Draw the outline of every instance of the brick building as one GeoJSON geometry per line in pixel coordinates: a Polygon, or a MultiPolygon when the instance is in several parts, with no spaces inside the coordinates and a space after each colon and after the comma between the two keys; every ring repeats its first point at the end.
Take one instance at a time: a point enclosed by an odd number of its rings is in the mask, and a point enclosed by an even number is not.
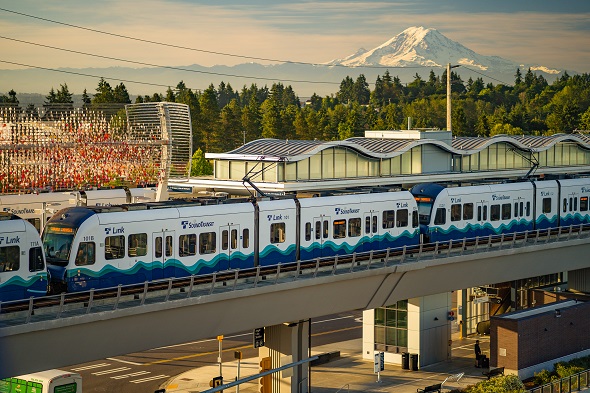
{"type": "Polygon", "coordinates": [[[497,316],[491,318],[490,337],[490,367],[505,367],[505,373],[517,374],[521,379],[532,377],[534,373],[546,369],[552,371],[555,363],[559,361],[565,361],[584,356],[590,355],[590,302],[585,302],[574,300],[564,300],[542,306],[497,316]]]}

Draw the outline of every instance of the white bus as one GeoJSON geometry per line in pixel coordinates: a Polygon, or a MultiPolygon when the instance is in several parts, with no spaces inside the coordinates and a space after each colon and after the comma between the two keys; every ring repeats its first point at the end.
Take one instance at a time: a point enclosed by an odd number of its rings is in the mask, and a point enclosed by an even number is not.
{"type": "Polygon", "coordinates": [[[0,380],[0,393],[82,393],[82,376],[76,373],[54,369],[0,380]]]}

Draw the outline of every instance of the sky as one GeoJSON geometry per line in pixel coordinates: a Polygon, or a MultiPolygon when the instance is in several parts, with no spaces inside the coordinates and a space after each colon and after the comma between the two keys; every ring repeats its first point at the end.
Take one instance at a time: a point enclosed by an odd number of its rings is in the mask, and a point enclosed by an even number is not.
{"type": "Polygon", "coordinates": [[[413,0],[365,1],[327,0],[323,1],[161,0],[58,0],[0,0],[0,91],[4,90],[1,74],[3,69],[28,68],[24,65],[49,68],[127,67],[140,65],[47,48],[43,45],[153,65],[182,66],[197,64],[205,66],[228,65],[250,62],[269,63],[251,58],[320,63],[345,57],[361,48],[372,49],[411,26],[422,26],[439,30],[442,34],[483,55],[499,56],[510,60],[581,72],[590,72],[590,1],[584,0],[413,0]],[[190,48],[173,48],[119,37],[125,36],[190,48]],[[86,29],[75,28],[67,25],[75,25],[86,29]]]}

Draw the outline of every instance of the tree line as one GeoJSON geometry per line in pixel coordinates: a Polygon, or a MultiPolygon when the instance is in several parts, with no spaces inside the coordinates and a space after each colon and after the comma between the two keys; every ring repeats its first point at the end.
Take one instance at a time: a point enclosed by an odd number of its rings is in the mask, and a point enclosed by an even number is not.
{"type": "MultiPolygon", "coordinates": [[[[405,129],[408,117],[412,118],[414,128],[446,128],[446,69],[440,76],[431,71],[427,80],[416,74],[412,83],[403,84],[398,77],[392,77],[388,70],[377,77],[372,91],[363,74],[356,78],[346,77],[335,94],[323,97],[314,94],[303,104],[292,87],[277,82],[270,87],[259,87],[255,83],[236,91],[229,83],[222,82],[216,87],[212,84],[203,91],[192,91],[182,81],[162,94],[138,96],[134,102],[175,102],[189,105],[193,129],[193,149],[208,152],[225,152],[240,146],[245,142],[263,138],[314,140],[339,140],[364,135],[364,130],[405,129]]],[[[529,69],[524,75],[517,68],[513,86],[502,84],[484,83],[482,78],[464,80],[455,72],[451,72],[452,102],[452,127],[454,136],[491,136],[500,134],[523,135],[546,135],[590,129],[590,74],[569,75],[565,73],[551,84],[541,75],[537,75],[529,69]]],[[[130,96],[123,82],[113,88],[102,78],[91,98],[85,89],[82,96],[84,105],[111,103],[131,103],[130,96]]],[[[64,83],[58,90],[51,89],[45,103],[72,103],[72,95],[64,83]]],[[[11,90],[7,95],[0,95],[0,102],[18,102],[15,91],[11,90]]]]}

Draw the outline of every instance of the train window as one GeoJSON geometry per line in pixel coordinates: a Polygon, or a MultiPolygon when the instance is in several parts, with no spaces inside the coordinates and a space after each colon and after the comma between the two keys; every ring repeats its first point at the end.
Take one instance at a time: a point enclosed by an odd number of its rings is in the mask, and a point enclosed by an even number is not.
{"type": "Polygon", "coordinates": [[[38,218],[30,218],[26,220],[28,221],[34,226],[36,230],[40,233],[41,231],[40,219],[38,218]]]}
{"type": "Polygon", "coordinates": [[[452,204],[451,207],[451,221],[457,221],[461,220],[461,213],[462,208],[461,204],[452,204]]]}
{"type": "Polygon", "coordinates": [[[172,236],[166,236],[165,241],[165,256],[168,257],[172,256],[173,243],[173,239],[172,236]]]}
{"type": "Polygon", "coordinates": [[[141,256],[145,256],[147,253],[147,234],[142,233],[140,234],[132,234],[128,236],[128,256],[130,257],[141,256]]]}
{"type": "Polygon", "coordinates": [[[383,211],[383,224],[382,224],[384,229],[393,228],[395,225],[395,212],[394,210],[390,210],[388,211],[383,211]]]}
{"type": "Polygon", "coordinates": [[[196,234],[190,234],[186,235],[179,235],[179,257],[192,256],[196,255],[196,234]]]}
{"type": "Polygon", "coordinates": [[[483,207],[479,206],[477,208],[477,219],[478,221],[482,221],[482,208],[483,207]]]}
{"type": "Polygon", "coordinates": [[[511,204],[509,203],[505,204],[502,204],[502,220],[508,220],[512,218],[511,209],[511,204]]]}
{"type": "Polygon", "coordinates": [[[333,235],[334,239],[343,238],[346,236],[346,220],[338,220],[333,222],[333,235]]]}
{"type": "Polygon", "coordinates": [[[463,205],[463,220],[472,220],[473,218],[474,211],[474,207],[473,203],[467,203],[463,205]]]}
{"type": "Polygon", "coordinates": [[[377,216],[375,215],[373,216],[372,217],[372,233],[376,233],[377,231],[378,225],[377,220],[377,216]]]}
{"type": "Polygon", "coordinates": [[[542,203],[542,213],[551,213],[552,208],[551,207],[551,198],[543,198],[542,203]]]}
{"type": "Polygon", "coordinates": [[[412,214],[412,226],[413,228],[417,228],[419,225],[419,215],[417,210],[414,210],[412,214]]]}
{"type": "Polygon", "coordinates": [[[105,259],[109,260],[123,258],[125,255],[125,237],[122,235],[118,236],[110,236],[105,238],[105,259]]]}
{"type": "Polygon", "coordinates": [[[530,201],[527,201],[526,206],[526,216],[529,216],[530,214],[530,201]]]}
{"type": "Polygon", "coordinates": [[[488,213],[487,215],[488,211],[488,207],[489,206],[485,205],[483,207],[483,220],[486,221],[487,219],[488,213]]]}
{"type": "Polygon", "coordinates": [[[34,247],[29,249],[29,271],[32,272],[40,271],[45,269],[43,258],[43,252],[41,247],[34,247]]]}
{"type": "Polygon", "coordinates": [[[370,216],[366,216],[365,219],[365,233],[368,234],[371,232],[371,218],[370,216]]]}
{"type": "Polygon", "coordinates": [[[524,211],[523,208],[524,204],[521,200],[520,205],[520,216],[523,216],[524,215],[524,211]]]}
{"type": "Polygon", "coordinates": [[[514,202],[514,216],[517,217],[519,216],[518,202],[514,202]]]}
{"type": "Polygon", "coordinates": [[[221,242],[222,250],[226,250],[228,249],[229,241],[229,234],[228,230],[223,230],[222,233],[222,238],[221,242]]]}
{"type": "Polygon", "coordinates": [[[315,239],[320,239],[321,237],[321,221],[316,221],[315,224],[315,239]]]}
{"type": "Polygon", "coordinates": [[[348,220],[348,236],[351,237],[357,237],[361,235],[361,219],[359,218],[352,218],[348,220]]]}
{"type": "Polygon", "coordinates": [[[237,249],[238,247],[238,240],[237,229],[232,229],[231,232],[231,249],[237,249]]]}
{"type": "Polygon", "coordinates": [[[573,199],[571,196],[569,199],[569,211],[572,211],[573,209],[573,199]]]}
{"type": "Polygon", "coordinates": [[[324,239],[328,238],[329,230],[329,225],[328,220],[324,220],[323,223],[323,237],[324,239]]]}
{"type": "Polygon", "coordinates": [[[206,232],[199,235],[199,254],[210,254],[216,252],[216,232],[206,232]]]}
{"type": "Polygon", "coordinates": [[[446,222],[446,209],[444,208],[438,208],[436,211],[434,220],[434,224],[437,225],[444,225],[446,222]]]}
{"type": "Polygon", "coordinates": [[[402,209],[397,211],[397,226],[400,227],[404,227],[408,226],[409,220],[409,214],[407,209],[402,209]]]}
{"type": "Polygon", "coordinates": [[[588,211],[588,197],[581,197],[580,200],[580,211],[588,211]]]}
{"type": "Polygon", "coordinates": [[[573,210],[576,211],[577,211],[577,206],[578,202],[577,204],[578,199],[579,198],[575,197],[573,199],[574,204],[573,205],[573,210]]]}
{"type": "Polygon", "coordinates": [[[20,267],[20,246],[9,246],[0,248],[0,272],[14,271],[18,271],[20,267]]]}
{"type": "Polygon", "coordinates": [[[567,210],[567,198],[564,198],[563,201],[563,212],[566,212],[567,210]]]}
{"type": "Polygon", "coordinates": [[[285,242],[285,223],[272,223],[271,226],[270,237],[271,243],[281,243],[285,242]]]}
{"type": "Polygon", "coordinates": [[[159,236],[155,238],[155,257],[157,258],[161,258],[163,254],[162,251],[162,237],[159,236]]]}
{"type": "Polygon", "coordinates": [[[78,248],[78,251],[76,255],[75,264],[76,266],[80,266],[91,265],[95,263],[95,251],[96,247],[94,242],[81,242],[78,248]]]}
{"type": "Polygon", "coordinates": [[[245,228],[247,229],[243,229],[242,242],[242,248],[247,249],[249,246],[249,229],[245,228]]]}
{"type": "Polygon", "coordinates": [[[309,223],[309,222],[305,224],[305,239],[306,241],[310,241],[311,239],[312,228],[311,223],[309,223]]]}
{"type": "Polygon", "coordinates": [[[493,221],[498,221],[500,218],[500,205],[498,204],[494,205],[491,205],[490,210],[490,220],[493,221]]]}

